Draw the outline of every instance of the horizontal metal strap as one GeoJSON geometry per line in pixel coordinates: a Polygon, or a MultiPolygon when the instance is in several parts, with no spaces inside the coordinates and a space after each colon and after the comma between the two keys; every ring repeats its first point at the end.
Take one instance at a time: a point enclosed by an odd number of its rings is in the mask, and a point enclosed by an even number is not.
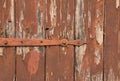
{"type": "Polygon", "coordinates": [[[23,46],[21,47],[26,46],[59,46],[57,45],[63,46],[72,45],[76,46],[80,46],[84,44],[87,44],[81,40],[69,40],[65,39],[59,40],[51,40],[37,39],[32,39],[22,38],[24,39],[20,38],[0,38],[0,45],[1,47],[5,47],[10,46],[10,47],[19,46],[17,47],[21,46],[19,47],[23,46]]]}

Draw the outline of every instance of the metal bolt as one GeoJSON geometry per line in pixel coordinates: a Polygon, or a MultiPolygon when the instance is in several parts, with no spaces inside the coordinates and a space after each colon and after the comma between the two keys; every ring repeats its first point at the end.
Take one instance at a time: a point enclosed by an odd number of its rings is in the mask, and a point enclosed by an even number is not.
{"type": "Polygon", "coordinates": [[[43,43],[43,41],[40,41],[40,43],[43,43]]]}
{"type": "Polygon", "coordinates": [[[63,39],[62,42],[61,46],[62,45],[63,46],[67,46],[67,39],[63,39]]]}
{"type": "Polygon", "coordinates": [[[23,44],[23,41],[20,42],[23,44]]]}

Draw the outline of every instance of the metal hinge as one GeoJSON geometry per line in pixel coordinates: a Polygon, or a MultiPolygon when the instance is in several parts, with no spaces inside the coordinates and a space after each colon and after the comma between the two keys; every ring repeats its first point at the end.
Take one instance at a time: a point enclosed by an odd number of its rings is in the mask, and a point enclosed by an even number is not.
{"type": "Polygon", "coordinates": [[[5,47],[10,46],[10,47],[19,46],[17,47],[21,46],[19,47],[23,46],[21,47],[26,46],[64,46],[71,45],[76,46],[80,46],[84,44],[87,44],[81,40],[69,40],[65,39],[59,40],[49,40],[45,39],[47,40],[41,39],[31,39],[23,38],[25,39],[19,38],[0,38],[0,45],[1,47],[5,47]]]}

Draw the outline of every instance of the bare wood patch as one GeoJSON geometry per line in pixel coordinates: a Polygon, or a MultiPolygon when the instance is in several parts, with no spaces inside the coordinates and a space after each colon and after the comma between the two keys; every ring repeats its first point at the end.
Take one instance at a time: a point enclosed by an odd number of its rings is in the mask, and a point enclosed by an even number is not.
{"type": "Polygon", "coordinates": [[[120,0],[116,0],[116,7],[117,9],[120,5],[120,0]]]}

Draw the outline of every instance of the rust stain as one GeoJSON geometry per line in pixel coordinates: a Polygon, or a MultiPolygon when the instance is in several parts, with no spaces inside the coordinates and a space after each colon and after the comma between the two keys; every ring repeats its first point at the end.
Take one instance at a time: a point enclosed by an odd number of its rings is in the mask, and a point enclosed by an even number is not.
{"type": "Polygon", "coordinates": [[[30,50],[30,54],[29,52],[30,56],[28,62],[28,68],[27,66],[29,73],[30,71],[31,76],[32,74],[36,74],[38,70],[39,63],[40,57],[40,53],[38,51],[32,50],[31,52],[30,50]]]}
{"type": "Polygon", "coordinates": [[[68,46],[66,45],[80,46],[86,44],[86,43],[79,39],[80,40],[69,40],[65,39],[59,40],[47,40],[43,39],[45,40],[35,39],[27,39],[23,38],[25,39],[21,38],[23,39],[17,38],[0,38],[1,42],[0,40],[0,46],[6,47],[10,46],[14,47],[15,46],[68,46]]]}

